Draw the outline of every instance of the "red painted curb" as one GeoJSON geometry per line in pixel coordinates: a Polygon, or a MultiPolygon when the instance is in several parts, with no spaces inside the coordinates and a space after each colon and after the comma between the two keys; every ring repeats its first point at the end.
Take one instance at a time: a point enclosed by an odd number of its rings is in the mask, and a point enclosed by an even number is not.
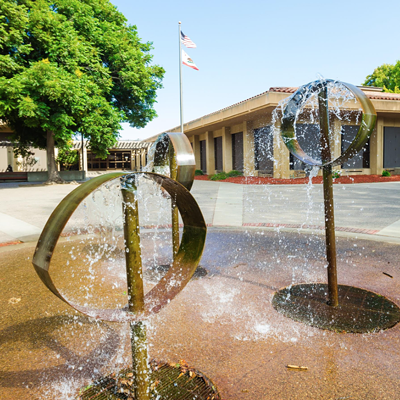
{"type": "Polygon", "coordinates": [[[24,243],[21,241],[11,241],[13,242],[8,242],[0,243],[0,247],[3,247],[13,245],[24,243]]]}

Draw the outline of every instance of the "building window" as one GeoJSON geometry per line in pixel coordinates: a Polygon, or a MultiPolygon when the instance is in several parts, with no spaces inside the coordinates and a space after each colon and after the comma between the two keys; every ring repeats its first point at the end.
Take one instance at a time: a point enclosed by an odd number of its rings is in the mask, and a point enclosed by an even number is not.
{"type": "Polygon", "coordinates": [[[238,133],[232,134],[232,162],[233,170],[243,171],[244,166],[243,153],[243,132],[238,133]]]}
{"type": "MultiPolygon", "coordinates": [[[[318,161],[322,160],[321,159],[320,132],[319,125],[315,124],[296,124],[295,129],[296,137],[298,142],[300,146],[307,155],[318,161]]],[[[296,157],[290,153],[290,170],[304,170],[306,165],[296,157]]]]}
{"type": "Polygon", "coordinates": [[[87,154],[88,166],[88,170],[96,170],[107,169],[107,161],[103,159],[101,159],[97,157],[92,153],[88,151],[87,154]]]}
{"type": "Polygon", "coordinates": [[[206,161],[206,142],[207,141],[204,140],[200,141],[200,169],[205,173],[207,172],[206,161]]]}
{"type": "Polygon", "coordinates": [[[131,151],[111,151],[105,160],[96,157],[93,153],[89,152],[87,153],[88,163],[88,169],[91,170],[127,169],[130,170],[131,168],[131,151]]]}
{"type": "Polygon", "coordinates": [[[218,171],[222,171],[223,169],[223,160],[222,137],[218,137],[214,138],[214,146],[215,166],[215,170],[218,171]]]}
{"type": "Polygon", "coordinates": [[[384,143],[383,166],[385,168],[389,168],[400,167],[400,128],[396,127],[384,127],[384,143]]]}
{"type": "Polygon", "coordinates": [[[273,134],[271,126],[266,126],[254,130],[254,159],[255,169],[263,172],[273,174],[273,134]]]}
{"type": "MultiPolygon", "coordinates": [[[[368,141],[362,150],[346,162],[342,164],[341,168],[345,169],[370,168],[370,141],[368,141]]],[[[343,125],[341,128],[341,150],[342,154],[346,151],[356,136],[360,127],[359,125],[343,125]]]]}

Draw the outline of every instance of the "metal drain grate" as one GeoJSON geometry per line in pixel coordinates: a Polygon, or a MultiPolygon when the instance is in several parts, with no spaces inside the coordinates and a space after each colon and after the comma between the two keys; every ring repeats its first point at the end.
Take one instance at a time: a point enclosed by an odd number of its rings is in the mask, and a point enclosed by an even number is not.
{"type": "MultiPolygon", "coordinates": [[[[151,364],[150,387],[152,400],[221,400],[216,388],[212,382],[200,372],[188,367],[185,363],[174,364],[162,363],[152,362],[151,364]]],[[[130,383],[129,378],[132,374],[130,369],[125,369],[116,374],[112,374],[93,383],[93,385],[84,389],[78,397],[78,400],[127,400],[134,397],[129,391],[130,383]]]]}
{"type": "Polygon", "coordinates": [[[327,304],[328,285],[314,283],[295,285],[282,289],[275,294],[272,303],[275,309],[284,315],[294,320],[323,329],[331,330],[340,332],[363,333],[373,332],[394,327],[400,320],[400,308],[384,296],[359,288],[343,285],[338,285],[339,307],[332,307],[327,304]]]}
{"type": "MultiPolygon", "coordinates": [[[[167,273],[171,266],[172,265],[166,264],[162,265],[157,265],[152,267],[145,270],[144,275],[145,277],[151,281],[159,282],[158,281],[167,273]]],[[[194,272],[192,279],[196,279],[201,278],[207,275],[208,273],[207,269],[206,269],[200,265],[196,268],[195,274],[194,272]]]]}

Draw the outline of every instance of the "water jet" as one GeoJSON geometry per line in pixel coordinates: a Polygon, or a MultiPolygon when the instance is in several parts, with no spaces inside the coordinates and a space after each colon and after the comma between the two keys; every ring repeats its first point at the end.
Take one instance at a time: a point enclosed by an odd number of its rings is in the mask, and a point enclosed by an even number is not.
{"type": "Polygon", "coordinates": [[[123,395],[127,398],[133,397],[138,400],[146,400],[160,396],[164,398],[177,399],[184,398],[188,393],[199,398],[220,399],[214,385],[202,374],[186,366],[177,366],[153,364],[151,374],[148,369],[148,363],[145,320],[168,304],[187,284],[196,270],[204,248],[206,233],[206,225],[198,205],[188,190],[172,179],[165,176],[147,172],[130,174],[116,173],[102,175],[83,184],[68,195],[57,207],[49,219],[39,239],[33,259],[33,264],[38,275],[47,288],[60,299],[79,312],[90,317],[106,321],[121,322],[129,322],[131,331],[131,342],[133,367],[102,379],[81,393],[80,399],[113,398],[123,395]],[[80,203],[104,184],[119,178],[123,209],[123,222],[128,294],[128,307],[120,309],[97,309],[74,303],[58,290],[49,273],[51,258],[58,240],[69,219],[80,203]],[[175,254],[172,265],[164,276],[148,293],[144,295],[141,253],[137,192],[140,177],[155,182],[174,200],[174,204],[181,214],[184,226],[180,245],[175,254]]]}
{"type": "Polygon", "coordinates": [[[367,142],[374,128],[376,120],[376,112],[369,98],[358,88],[350,84],[331,80],[319,80],[302,86],[290,97],[284,107],[281,128],[281,136],[286,146],[293,155],[308,166],[322,168],[323,178],[326,250],[328,284],[301,284],[282,289],[275,294],[273,301],[274,307],[285,315],[296,320],[321,328],[344,332],[371,332],[392,327],[400,321],[400,309],[394,303],[380,295],[358,288],[350,286],[338,285],[337,276],[335,227],[334,216],[333,181],[332,175],[334,166],[343,164],[360,151],[367,142]],[[339,156],[334,159],[332,151],[334,136],[329,124],[331,112],[328,93],[344,89],[351,93],[360,102],[363,112],[360,127],[354,139],[346,150],[339,156]],[[320,159],[316,160],[304,152],[299,143],[296,136],[296,120],[302,108],[306,106],[307,100],[317,95],[320,136],[320,159]]]}

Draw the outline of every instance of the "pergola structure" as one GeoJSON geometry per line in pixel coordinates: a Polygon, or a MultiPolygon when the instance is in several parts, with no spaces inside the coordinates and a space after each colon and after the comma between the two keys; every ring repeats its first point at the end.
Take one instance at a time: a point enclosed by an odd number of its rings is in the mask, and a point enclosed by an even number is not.
{"type": "Polygon", "coordinates": [[[88,141],[84,141],[83,152],[82,151],[82,141],[74,141],[72,149],[80,151],[80,169],[86,171],[110,171],[119,170],[140,171],[147,163],[147,154],[151,143],[139,141],[118,141],[115,147],[109,149],[109,154],[106,159],[102,159],[95,156],[88,147],[88,141]]]}

